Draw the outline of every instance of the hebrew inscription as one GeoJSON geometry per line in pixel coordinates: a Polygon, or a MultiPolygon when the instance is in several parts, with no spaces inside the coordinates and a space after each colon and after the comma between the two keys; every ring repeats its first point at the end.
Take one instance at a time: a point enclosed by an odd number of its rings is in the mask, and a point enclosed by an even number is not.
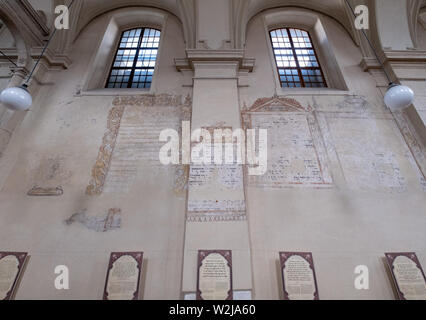
{"type": "MultiPolygon", "coordinates": [[[[164,168],[159,161],[159,152],[163,144],[159,140],[160,132],[165,129],[173,129],[180,132],[182,121],[190,119],[191,112],[190,108],[191,102],[189,97],[183,100],[181,96],[165,95],[151,95],[135,97],[119,97],[113,101],[114,106],[109,115],[107,129],[92,176],[92,180],[89,185],[86,193],[90,195],[98,195],[103,193],[128,193],[138,178],[142,167],[151,167],[164,168]]],[[[181,178],[183,168],[177,168],[176,173],[179,186],[185,187],[185,183],[181,178]]]]}
{"type": "Polygon", "coordinates": [[[285,300],[319,300],[315,271],[312,255],[311,253],[301,253],[281,252],[280,255],[284,295],[285,300]]]}
{"type": "MultiPolygon", "coordinates": [[[[348,186],[352,189],[402,192],[406,190],[407,184],[401,165],[405,159],[404,152],[408,150],[402,139],[390,119],[385,118],[363,117],[352,115],[330,115],[327,116],[328,126],[331,133],[335,148],[348,186]]],[[[406,156],[411,157],[407,151],[406,156]]]]}
{"type": "Polygon", "coordinates": [[[110,262],[108,268],[103,300],[139,300],[139,294],[140,278],[142,269],[143,253],[141,252],[127,253],[121,252],[111,253],[110,262]]]}
{"type": "Polygon", "coordinates": [[[197,293],[197,300],[232,300],[233,295],[232,282],[232,251],[206,251],[200,250],[198,256],[198,270],[197,293]]]}
{"type": "MultiPolygon", "coordinates": [[[[228,161],[229,165],[225,163],[226,153],[224,152],[221,159],[225,164],[220,165],[210,164],[194,164],[190,166],[188,186],[189,192],[187,210],[187,220],[193,222],[220,221],[233,221],[246,219],[246,205],[244,191],[244,183],[243,166],[236,161],[228,161]]],[[[232,133],[232,128],[220,127],[202,128],[209,131],[211,136],[214,137],[214,130],[230,130],[232,133]]],[[[214,153],[215,143],[212,143],[211,150],[211,163],[214,163],[214,153]]]]}
{"type": "Polygon", "coordinates": [[[386,253],[386,259],[396,285],[397,290],[400,300],[426,300],[426,278],[419,261],[415,253],[386,253]]]}
{"type": "Polygon", "coordinates": [[[19,278],[25,263],[27,257],[27,253],[18,253],[0,252],[0,300],[8,300],[12,299],[19,278]]]}
{"type": "Polygon", "coordinates": [[[255,129],[268,129],[268,172],[262,176],[251,176],[249,182],[253,185],[260,187],[280,188],[285,187],[332,187],[332,179],[326,164],[326,156],[321,135],[318,130],[314,116],[293,99],[275,97],[270,99],[260,99],[250,109],[243,111],[243,116],[248,127],[255,129]]]}

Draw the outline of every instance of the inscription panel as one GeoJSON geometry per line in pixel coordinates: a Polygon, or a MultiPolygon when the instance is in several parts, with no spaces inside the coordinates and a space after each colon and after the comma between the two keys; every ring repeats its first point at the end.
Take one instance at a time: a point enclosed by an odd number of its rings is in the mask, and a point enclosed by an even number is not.
{"type": "Polygon", "coordinates": [[[198,268],[197,291],[197,300],[233,300],[232,273],[232,252],[227,250],[200,250],[198,254],[198,268]]]}
{"type": "Polygon", "coordinates": [[[405,191],[407,187],[407,182],[402,170],[402,161],[407,157],[412,159],[408,149],[395,129],[391,119],[367,118],[356,116],[330,115],[326,116],[334,144],[346,181],[350,188],[360,190],[392,191],[399,192],[405,191]]]}
{"type": "Polygon", "coordinates": [[[28,255],[27,253],[5,252],[0,252],[0,300],[11,300],[13,296],[16,289],[17,284],[22,272],[28,255]]]}
{"type": "Polygon", "coordinates": [[[392,274],[398,294],[399,300],[426,300],[426,278],[419,261],[415,253],[385,253],[387,262],[392,274]]]}
{"type": "MultiPolygon", "coordinates": [[[[191,114],[191,100],[188,96],[184,101],[181,96],[162,94],[160,95],[151,95],[120,97],[114,99],[114,105],[109,114],[106,132],[103,139],[95,166],[92,171],[92,178],[86,191],[87,195],[99,195],[103,193],[128,193],[134,185],[143,167],[158,170],[163,167],[159,159],[159,151],[164,144],[159,141],[160,131],[167,129],[173,129],[181,133],[181,121],[189,121],[191,114]]],[[[186,172],[184,166],[173,166],[176,174],[175,180],[176,187],[186,188],[186,179],[182,172],[186,172]]],[[[182,190],[175,190],[180,194],[182,190]]]]}
{"type": "Polygon", "coordinates": [[[215,165],[215,147],[220,146],[213,140],[215,130],[228,130],[232,133],[232,128],[226,127],[211,127],[202,129],[209,131],[212,139],[211,149],[207,148],[202,151],[208,153],[206,156],[210,159],[212,164],[194,164],[190,166],[188,185],[189,189],[187,211],[187,220],[191,222],[222,221],[246,220],[246,206],[244,190],[244,182],[243,165],[236,162],[237,149],[235,145],[233,147],[233,157],[226,152],[224,146],[231,141],[223,139],[221,164],[215,165]]]}
{"type": "Polygon", "coordinates": [[[139,294],[140,278],[142,269],[143,253],[141,252],[117,252],[115,253],[111,253],[110,261],[108,267],[106,281],[103,298],[105,300],[139,300],[139,294]]]}
{"type": "Polygon", "coordinates": [[[112,158],[108,174],[106,178],[104,192],[107,193],[113,193],[120,192],[125,193],[129,192],[134,182],[138,177],[139,169],[142,166],[146,166],[163,167],[159,159],[159,152],[164,143],[159,141],[159,137],[162,130],[169,129],[173,129],[180,132],[181,120],[180,109],[173,107],[163,107],[155,108],[151,107],[129,106],[125,110],[122,118],[115,148],[112,158]]]}
{"type": "Polygon", "coordinates": [[[292,187],[296,186],[327,187],[331,187],[332,183],[331,176],[328,169],[325,165],[326,156],[323,150],[320,136],[313,137],[313,133],[316,133],[315,122],[308,113],[285,112],[281,113],[261,113],[251,114],[251,128],[268,129],[268,170],[266,174],[262,176],[250,176],[250,183],[257,186],[270,187],[292,187]]]}
{"type": "Polygon", "coordinates": [[[282,275],[284,298],[286,300],[319,300],[319,297],[313,260],[312,253],[280,252],[280,258],[282,275]]]}

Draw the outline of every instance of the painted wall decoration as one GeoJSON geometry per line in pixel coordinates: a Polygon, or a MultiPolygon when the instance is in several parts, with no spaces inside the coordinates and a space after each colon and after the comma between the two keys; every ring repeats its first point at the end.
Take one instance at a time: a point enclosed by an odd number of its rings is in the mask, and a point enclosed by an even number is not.
{"type": "Polygon", "coordinates": [[[0,300],[11,300],[13,297],[20,277],[24,268],[25,263],[29,253],[7,252],[0,252],[0,300]]]}
{"type": "Polygon", "coordinates": [[[197,295],[196,293],[197,300],[233,300],[232,268],[232,252],[228,250],[200,250],[198,254],[198,267],[197,290],[197,295]]]}
{"type": "Polygon", "coordinates": [[[408,253],[385,253],[387,263],[392,275],[398,295],[400,300],[426,300],[426,278],[424,272],[416,254],[412,252],[408,253]]]}
{"type": "Polygon", "coordinates": [[[71,225],[75,223],[79,223],[88,229],[98,232],[107,232],[112,230],[116,230],[121,228],[122,220],[122,210],[118,208],[111,208],[104,214],[96,216],[90,216],[85,209],[74,214],[68,219],[64,222],[68,225],[71,225]]]}
{"type": "Polygon", "coordinates": [[[283,285],[284,299],[287,300],[319,300],[319,295],[312,253],[294,252],[280,252],[280,259],[283,285]]]}
{"type": "Polygon", "coordinates": [[[107,176],[110,166],[111,160],[116,143],[117,137],[120,127],[121,121],[124,111],[124,106],[114,106],[110,111],[108,117],[107,126],[107,130],[103,138],[102,145],[99,150],[98,157],[94,166],[92,170],[92,177],[90,181],[89,185],[86,190],[86,195],[100,195],[103,191],[105,180],[107,176]]]}
{"type": "Polygon", "coordinates": [[[115,252],[111,254],[107,273],[103,299],[106,300],[138,300],[139,296],[140,278],[141,278],[143,257],[143,252],[115,252]]]}
{"type": "MultiPolygon", "coordinates": [[[[152,95],[117,97],[113,102],[114,107],[110,111],[107,128],[97,160],[92,172],[92,178],[86,191],[87,195],[99,195],[103,193],[128,193],[138,178],[138,174],[140,166],[158,167],[154,170],[164,169],[159,160],[159,152],[163,144],[159,141],[160,131],[167,129],[174,129],[180,132],[182,121],[190,120],[191,112],[191,100],[188,96],[184,99],[180,96],[163,94],[159,95],[152,95]]],[[[181,175],[180,171],[176,169],[176,174],[181,175]]]]}
{"type": "MultiPolygon", "coordinates": [[[[226,163],[225,160],[226,155],[223,151],[222,158],[222,164],[214,164],[214,151],[215,145],[214,140],[214,130],[233,130],[229,127],[217,126],[217,127],[201,128],[208,131],[212,137],[211,154],[211,164],[192,164],[189,169],[187,217],[187,221],[194,222],[231,221],[246,220],[246,206],[244,190],[244,169],[242,164],[238,164],[236,160],[226,163]]],[[[223,140],[223,143],[227,141],[223,140]]]]}
{"type": "Polygon", "coordinates": [[[329,188],[333,186],[333,181],[327,163],[327,158],[322,138],[312,108],[305,108],[295,99],[276,97],[258,99],[252,107],[243,110],[242,114],[245,127],[249,129],[268,129],[268,172],[262,176],[249,176],[249,184],[257,187],[268,188],[302,187],[329,188]]]}

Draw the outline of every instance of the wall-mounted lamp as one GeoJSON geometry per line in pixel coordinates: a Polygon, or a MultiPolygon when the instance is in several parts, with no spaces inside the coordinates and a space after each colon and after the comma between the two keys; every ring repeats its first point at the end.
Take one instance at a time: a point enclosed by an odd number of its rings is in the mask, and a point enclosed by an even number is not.
{"type": "MultiPolygon", "coordinates": [[[[389,82],[389,86],[385,95],[384,100],[387,107],[393,111],[401,111],[409,107],[413,103],[414,99],[414,93],[412,89],[406,86],[399,84],[394,83],[387,72],[372,43],[364,30],[362,28],[362,34],[363,34],[374,53],[376,58],[381,66],[389,82]]],[[[352,12],[355,18],[357,17],[355,12],[349,1],[350,0],[345,0],[348,6],[352,12]]]]}

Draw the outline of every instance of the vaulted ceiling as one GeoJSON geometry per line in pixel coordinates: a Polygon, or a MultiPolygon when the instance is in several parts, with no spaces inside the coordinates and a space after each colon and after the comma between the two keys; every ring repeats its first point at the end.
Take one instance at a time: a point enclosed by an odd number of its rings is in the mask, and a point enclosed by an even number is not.
{"type": "MultiPolygon", "coordinates": [[[[101,15],[119,8],[134,7],[152,7],[163,9],[176,16],[182,23],[188,48],[192,48],[196,45],[197,23],[197,1],[216,1],[214,0],[74,0],[74,5],[72,11],[71,30],[62,36],[57,51],[61,52],[70,46],[83,29],[95,19],[101,15]]],[[[266,10],[281,7],[294,7],[310,9],[327,15],[339,22],[352,36],[356,33],[352,27],[351,18],[344,0],[229,0],[231,12],[236,43],[236,48],[242,48],[245,40],[245,29],[251,18],[266,10]]],[[[53,30],[54,7],[60,4],[68,4],[73,0],[23,0],[19,1],[11,0],[0,0],[0,19],[5,15],[3,20],[11,31],[16,31],[30,48],[35,45],[39,46],[47,38],[49,30],[53,30]],[[19,2],[31,23],[22,24],[22,20],[15,9],[19,7],[19,2]],[[35,17],[39,12],[40,17],[35,17]],[[32,28],[32,23],[37,28],[32,28]]],[[[415,37],[420,8],[426,6],[426,0],[407,0],[410,29],[413,40],[415,37]]],[[[374,0],[351,0],[351,4],[369,3],[373,8],[374,15],[374,0]]]]}
{"type": "Polygon", "coordinates": [[[267,9],[276,7],[289,6],[299,7],[312,9],[324,13],[328,14],[335,17],[345,17],[345,9],[343,0],[279,0],[250,0],[249,15],[252,16],[261,11],[267,9]]]}
{"type": "MultiPolygon", "coordinates": [[[[179,7],[194,6],[194,0],[82,0],[83,2],[81,14],[79,18],[79,26],[87,24],[93,17],[117,8],[132,6],[150,6],[164,9],[181,18],[181,12],[179,7]]],[[[245,7],[247,11],[247,15],[249,19],[261,11],[272,8],[287,6],[309,8],[334,17],[343,23],[345,16],[344,0],[241,0],[246,3],[245,7]]],[[[43,1],[52,1],[50,0],[40,0],[43,1]]],[[[237,2],[240,0],[231,0],[237,2]]]]}
{"type": "Polygon", "coordinates": [[[83,2],[80,13],[79,18],[78,29],[80,30],[86,26],[91,20],[102,14],[110,11],[115,9],[134,6],[143,6],[154,7],[166,10],[175,15],[179,17],[179,12],[177,2],[180,0],[79,0],[83,2]]]}

